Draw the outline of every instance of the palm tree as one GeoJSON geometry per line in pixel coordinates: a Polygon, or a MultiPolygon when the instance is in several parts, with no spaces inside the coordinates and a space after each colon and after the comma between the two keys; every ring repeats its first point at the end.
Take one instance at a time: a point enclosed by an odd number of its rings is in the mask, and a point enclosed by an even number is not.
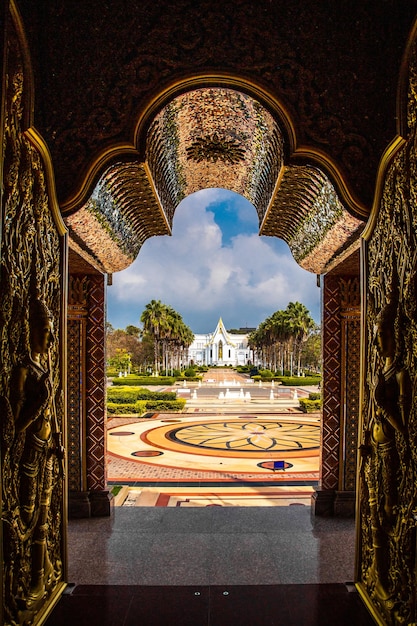
{"type": "Polygon", "coordinates": [[[154,372],[158,375],[161,347],[162,345],[162,357],[166,370],[169,363],[172,367],[174,356],[177,354],[179,363],[181,350],[187,350],[194,338],[194,335],[189,327],[185,325],[180,314],[171,307],[162,303],[160,300],[157,301],[153,300],[147,304],[141,316],[140,320],[143,324],[143,331],[153,338],[154,344],[154,372]]]}
{"type": "MultiPolygon", "coordinates": [[[[316,326],[306,307],[298,302],[290,302],[285,310],[278,310],[259,324],[258,328],[248,336],[248,345],[254,352],[263,365],[275,370],[277,363],[277,351],[282,373],[285,368],[285,357],[294,347],[298,358],[298,374],[301,369],[301,349],[311,330],[315,330],[316,326]]],[[[291,351],[291,360],[289,368],[292,375],[293,363],[293,351],[291,351]]]]}
{"type": "Polygon", "coordinates": [[[159,357],[160,341],[161,335],[166,324],[166,308],[164,304],[162,304],[160,300],[153,300],[147,304],[141,316],[140,320],[143,324],[143,330],[153,337],[154,345],[154,370],[156,376],[159,372],[159,357]]]}
{"type": "Polygon", "coordinates": [[[272,324],[272,333],[275,344],[278,344],[279,350],[280,370],[284,373],[285,366],[284,359],[285,355],[288,351],[289,344],[291,337],[291,330],[288,317],[286,311],[278,310],[271,316],[272,324]]]}
{"type": "Polygon", "coordinates": [[[315,323],[305,305],[298,302],[290,302],[285,312],[288,320],[289,330],[293,339],[296,349],[298,368],[297,366],[298,375],[300,375],[301,367],[301,355],[303,342],[307,339],[309,332],[315,328],[315,323]]]}

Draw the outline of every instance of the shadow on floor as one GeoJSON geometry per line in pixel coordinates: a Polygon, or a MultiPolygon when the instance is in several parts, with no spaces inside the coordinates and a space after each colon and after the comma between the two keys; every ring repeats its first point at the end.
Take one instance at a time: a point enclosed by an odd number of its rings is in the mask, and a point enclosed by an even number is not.
{"type": "Polygon", "coordinates": [[[341,584],[303,585],[180,587],[130,586],[76,586],[63,595],[47,622],[46,626],[148,626],[352,626],[372,626],[374,623],[356,592],[349,586],[341,584]]]}

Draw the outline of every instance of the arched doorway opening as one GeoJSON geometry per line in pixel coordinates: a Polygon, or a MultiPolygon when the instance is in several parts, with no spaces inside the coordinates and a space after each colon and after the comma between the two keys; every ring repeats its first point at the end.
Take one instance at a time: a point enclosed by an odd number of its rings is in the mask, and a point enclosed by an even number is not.
{"type": "MultiPolygon", "coordinates": [[[[254,352],[247,344],[248,335],[276,311],[284,311],[291,302],[305,302],[313,312],[316,325],[320,324],[320,293],[314,275],[302,269],[293,259],[287,244],[273,237],[259,237],[256,210],[247,200],[233,192],[217,189],[195,192],[182,201],[175,213],[171,237],[157,237],[146,241],[136,261],[124,271],[113,275],[112,286],[108,288],[109,358],[117,366],[117,353],[124,341],[133,342],[124,333],[138,326],[142,313],[149,302],[161,301],[178,312],[196,337],[187,350],[185,366],[193,362],[199,381],[160,379],[156,388],[148,378],[149,390],[160,389],[187,401],[183,414],[168,414],[155,408],[151,419],[144,419],[109,414],[107,420],[107,475],[109,488],[124,484],[118,503],[129,493],[128,504],[138,506],[164,502],[171,506],[174,499],[168,496],[179,482],[188,487],[187,495],[197,507],[208,498],[236,506],[257,506],[295,502],[309,506],[312,492],[317,485],[319,461],[319,433],[318,416],[303,416],[314,423],[314,454],[310,446],[305,458],[291,451],[287,432],[286,444],[258,434],[259,441],[251,446],[252,461],[246,454],[244,441],[237,443],[240,426],[256,419],[268,419],[264,429],[274,428],[274,419],[284,419],[288,430],[292,410],[300,409],[295,388],[280,387],[277,381],[255,381],[248,375],[253,368],[246,365],[249,358],[254,365],[254,352]],[[173,428],[190,421],[193,413],[203,431],[227,416],[232,421],[227,428],[228,438],[235,439],[229,452],[221,445],[216,456],[212,449],[205,455],[204,446],[179,444],[175,434],[175,445],[164,438],[162,448],[155,446],[154,436],[145,434],[150,430],[163,429],[173,420],[173,428]],[[274,447],[275,455],[284,456],[282,477],[271,462],[274,447]],[[294,485],[301,477],[306,486],[294,493],[294,485]],[[141,428],[141,442],[138,448],[136,428],[141,428]],[[164,485],[158,485],[161,472],[164,476],[164,485]],[[233,493],[229,499],[225,498],[228,489],[233,493]],[[118,431],[125,432],[121,440],[118,431]]],[[[150,342],[148,354],[137,352],[134,377],[116,379],[115,383],[135,384],[138,377],[154,367],[154,345],[150,342]]],[[[281,346],[274,346],[275,365],[259,352],[255,356],[259,369],[272,368],[276,376],[282,375],[277,358],[281,346]]],[[[309,380],[298,376],[300,397],[309,397],[306,385],[309,380]]],[[[172,370],[165,371],[165,355],[160,344],[160,372],[172,377],[172,370]]],[[[108,395],[117,403],[119,385],[114,384],[108,395]]],[[[289,354],[284,366],[290,368],[289,354]]],[[[110,369],[112,378],[119,372],[110,369]]],[[[298,431],[297,445],[302,446],[298,431]]],[[[317,394],[317,380],[313,390],[317,394]]]]}
{"type": "MultiPolygon", "coordinates": [[[[359,320],[359,238],[364,226],[363,209],[354,199],[337,168],[320,153],[299,147],[289,117],[264,94],[263,103],[248,93],[262,93],[249,84],[241,92],[230,88],[225,78],[195,82],[177,86],[174,93],[167,92],[155,101],[138,123],[136,132],[137,156],[131,153],[121,156],[120,149],[110,150],[94,163],[78,196],[63,205],[70,234],[70,273],[80,258],[93,266],[99,274],[109,275],[126,267],[136,258],[143,243],[151,236],[170,234],[175,210],[183,198],[196,191],[212,187],[223,187],[245,196],[256,208],[260,234],[278,237],[286,241],[299,265],[322,278],[324,311],[327,317],[328,339],[324,339],[329,395],[324,389],[323,452],[321,467],[321,489],[317,491],[316,513],[334,511],[336,492],[343,493],[341,508],[345,507],[344,497],[348,493],[349,511],[353,511],[356,461],[352,434],[356,432],[358,420],[358,392],[359,344],[350,340],[351,329],[358,338],[359,320]],[[101,176],[90,199],[78,208],[82,198],[99,172],[101,176]],[[324,170],[331,174],[348,208],[343,205],[333,184],[324,170]],[[342,401],[349,385],[352,405],[342,401]],[[285,118],[284,133],[278,123],[285,118]],[[349,471],[343,467],[348,458],[349,471]]],[[[99,410],[94,423],[84,430],[96,433],[90,445],[97,450],[92,455],[88,449],[88,435],[83,439],[76,427],[74,449],[84,446],[84,457],[104,460],[103,425],[96,429],[99,410]]],[[[97,491],[97,474],[101,472],[101,492],[106,475],[94,461],[93,481],[85,474],[85,490],[97,491]]],[[[70,378],[76,391],[80,377],[77,369],[70,378]]],[[[74,319],[74,336],[78,334],[79,317],[74,319]]]]}

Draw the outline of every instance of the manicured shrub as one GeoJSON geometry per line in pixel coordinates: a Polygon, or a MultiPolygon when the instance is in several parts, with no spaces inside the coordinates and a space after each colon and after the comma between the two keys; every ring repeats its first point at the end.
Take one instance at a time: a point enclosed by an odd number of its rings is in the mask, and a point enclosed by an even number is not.
{"type": "Polygon", "coordinates": [[[116,387],[107,389],[107,400],[116,403],[131,403],[140,400],[176,400],[176,392],[161,392],[153,391],[139,387],[130,386],[120,387],[116,386],[116,387]]]}
{"type": "Polygon", "coordinates": [[[116,415],[132,415],[139,416],[146,412],[146,401],[141,400],[134,403],[121,403],[107,402],[107,412],[109,416],[116,415]]]}
{"type": "Polygon", "coordinates": [[[305,398],[303,398],[299,400],[299,407],[303,413],[312,413],[319,412],[321,409],[321,400],[312,400],[305,398]]]}
{"type": "Polygon", "coordinates": [[[309,395],[309,400],[321,400],[321,392],[310,392],[309,395]]]}
{"type": "Polygon", "coordinates": [[[152,386],[170,386],[174,384],[176,380],[174,377],[164,377],[160,376],[156,377],[151,376],[145,377],[127,376],[129,377],[125,377],[117,378],[113,379],[113,386],[145,386],[143,385],[152,386]]]}
{"type": "Polygon", "coordinates": [[[181,377],[181,371],[177,369],[170,369],[166,370],[161,370],[159,374],[162,377],[166,377],[166,376],[170,377],[174,377],[176,378],[181,377]]]}
{"type": "Polygon", "coordinates": [[[169,400],[163,401],[158,401],[154,400],[146,401],[146,410],[151,411],[159,412],[176,411],[182,411],[187,401],[183,398],[177,398],[179,399],[168,401],[169,400]]]}
{"type": "Polygon", "coordinates": [[[262,379],[270,379],[273,377],[273,373],[271,370],[267,369],[259,369],[258,372],[262,379]]]}
{"type": "Polygon", "coordinates": [[[134,403],[127,403],[107,402],[107,412],[109,416],[120,415],[129,415],[140,416],[149,411],[158,412],[169,412],[173,411],[177,412],[183,410],[187,400],[181,398],[173,400],[140,400],[134,403]]]}
{"type": "Polygon", "coordinates": [[[287,376],[289,377],[278,377],[274,380],[280,381],[282,385],[287,386],[317,386],[321,382],[321,378],[317,376],[317,377],[294,377],[287,376]]]}

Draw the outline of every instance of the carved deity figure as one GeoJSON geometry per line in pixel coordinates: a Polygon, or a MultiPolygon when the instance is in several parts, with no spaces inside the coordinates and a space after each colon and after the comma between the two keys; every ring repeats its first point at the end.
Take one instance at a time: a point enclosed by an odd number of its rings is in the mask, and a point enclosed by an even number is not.
{"type": "Polygon", "coordinates": [[[375,348],[379,355],[381,364],[375,378],[370,400],[371,414],[366,434],[368,446],[363,448],[366,457],[365,470],[366,481],[368,486],[373,550],[373,562],[369,573],[375,584],[375,593],[384,601],[392,595],[392,585],[389,573],[390,564],[389,551],[390,540],[394,538],[397,518],[397,475],[399,464],[399,458],[396,441],[396,433],[406,435],[407,419],[407,394],[406,373],[398,361],[399,355],[395,332],[395,322],[398,311],[398,304],[394,301],[385,306],[377,317],[374,331],[375,348]]]}
{"type": "Polygon", "coordinates": [[[54,570],[49,558],[47,545],[48,525],[48,515],[53,487],[55,460],[57,455],[62,459],[63,450],[57,443],[58,432],[51,379],[49,350],[54,338],[51,314],[43,301],[36,299],[31,302],[29,313],[30,351],[27,359],[13,372],[11,390],[11,404],[15,422],[16,437],[24,436],[24,444],[19,466],[19,488],[18,495],[21,527],[26,535],[31,537],[31,557],[30,588],[26,597],[27,606],[34,604],[42,598],[47,588],[54,584],[54,570]]]}

